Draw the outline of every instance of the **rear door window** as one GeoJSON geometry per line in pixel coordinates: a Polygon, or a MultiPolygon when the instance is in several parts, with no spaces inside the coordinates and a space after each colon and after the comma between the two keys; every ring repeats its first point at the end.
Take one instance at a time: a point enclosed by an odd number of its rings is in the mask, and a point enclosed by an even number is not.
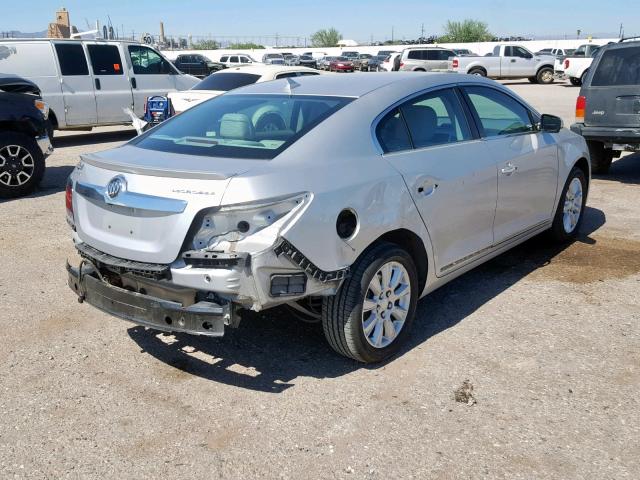
{"type": "Polygon", "coordinates": [[[230,58],[230,62],[233,63],[239,63],[238,57],[236,56],[231,56],[230,58]]]}
{"type": "Polygon", "coordinates": [[[118,49],[118,47],[113,45],[101,45],[89,44],[88,49],[94,75],[122,75],[123,73],[122,63],[118,49]]]}
{"type": "Polygon", "coordinates": [[[432,146],[469,140],[472,136],[459,100],[454,91],[448,89],[437,92],[433,92],[409,101],[400,107],[407,125],[414,148],[424,148],[432,146]]]}
{"type": "Polygon", "coordinates": [[[57,43],[55,47],[59,63],[62,76],[84,76],[89,75],[87,62],[84,50],[81,44],[75,44],[57,43]]]}
{"type": "Polygon", "coordinates": [[[422,52],[425,54],[424,57],[425,60],[439,60],[440,58],[440,52],[436,50],[429,50],[422,52]]]}
{"type": "Polygon", "coordinates": [[[624,47],[622,48],[614,48],[603,53],[595,71],[591,83],[592,86],[625,86],[640,85],[640,47],[624,47]]]}

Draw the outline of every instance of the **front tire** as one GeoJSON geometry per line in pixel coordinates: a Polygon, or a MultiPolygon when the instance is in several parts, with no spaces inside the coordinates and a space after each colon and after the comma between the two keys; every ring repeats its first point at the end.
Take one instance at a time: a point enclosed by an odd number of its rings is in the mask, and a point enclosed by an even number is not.
{"type": "Polygon", "coordinates": [[[570,83],[574,86],[581,86],[582,84],[582,82],[580,78],[572,77],[569,78],[570,83]]]}
{"type": "Polygon", "coordinates": [[[528,81],[533,84],[537,84],[538,82],[536,77],[528,77],[528,81]]]}
{"type": "Polygon", "coordinates": [[[406,251],[391,243],[380,243],[362,255],[353,266],[352,274],[342,285],[335,296],[324,298],[322,312],[322,324],[327,341],[336,352],[364,363],[370,363],[383,361],[396,353],[408,336],[415,314],[418,295],[418,276],[414,262],[406,251]]]}
{"type": "Polygon", "coordinates": [[[2,132],[0,136],[0,198],[13,198],[29,194],[35,189],[43,177],[45,169],[45,158],[34,138],[20,132],[2,132]]]}
{"type": "Polygon", "coordinates": [[[561,195],[550,232],[552,239],[559,243],[565,243],[575,239],[578,234],[583,218],[588,188],[587,180],[584,171],[577,167],[574,167],[569,174],[561,195]]]}
{"type": "Polygon", "coordinates": [[[469,71],[468,74],[473,75],[484,77],[488,76],[487,75],[486,71],[484,69],[478,68],[474,68],[469,71]]]}

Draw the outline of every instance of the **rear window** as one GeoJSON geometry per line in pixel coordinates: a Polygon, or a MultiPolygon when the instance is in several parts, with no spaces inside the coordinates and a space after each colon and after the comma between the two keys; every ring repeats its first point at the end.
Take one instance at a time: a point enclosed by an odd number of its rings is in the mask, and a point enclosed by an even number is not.
{"type": "Polygon", "coordinates": [[[248,159],[271,159],[275,157],[321,122],[353,100],[341,97],[281,95],[223,95],[189,109],[131,142],[138,147],[151,150],[209,157],[241,158],[248,159]]]}
{"type": "Polygon", "coordinates": [[[194,90],[205,90],[228,91],[237,88],[255,83],[260,79],[260,75],[244,73],[221,73],[208,76],[192,88],[194,90]]]}
{"type": "Polygon", "coordinates": [[[595,71],[591,83],[592,86],[619,86],[640,85],[640,47],[625,47],[608,50],[603,53],[595,71]]]}

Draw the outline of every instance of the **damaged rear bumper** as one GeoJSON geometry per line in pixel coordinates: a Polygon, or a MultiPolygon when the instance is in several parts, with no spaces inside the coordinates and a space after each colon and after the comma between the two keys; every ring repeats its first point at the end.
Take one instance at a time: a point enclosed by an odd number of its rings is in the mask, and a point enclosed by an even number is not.
{"type": "Polygon", "coordinates": [[[157,330],[171,332],[182,332],[191,334],[218,337],[223,336],[225,326],[234,325],[236,321],[231,303],[221,305],[216,303],[202,301],[184,308],[181,303],[166,300],[120,288],[98,278],[94,269],[89,265],[83,264],[78,268],[74,268],[67,261],[68,283],[69,287],[77,294],[80,302],[85,301],[96,308],[104,312],[140,325],[157,330]]]}

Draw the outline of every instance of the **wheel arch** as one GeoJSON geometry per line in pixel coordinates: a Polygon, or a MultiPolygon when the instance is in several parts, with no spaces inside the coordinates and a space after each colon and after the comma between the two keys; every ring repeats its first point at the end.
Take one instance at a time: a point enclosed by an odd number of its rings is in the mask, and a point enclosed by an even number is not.
{"type": "Polygon", "coordinates": [[[470,67],[469,67],[467,71],[468,74],[474,74],[471,72],[478,71],[478,70],[484,72],[485,77],[487,74],[488,73],[486,68],[480,65],[475,65],[470,67]]]}
{"type": "Polygon", "coordinates": [[[426,284],[429,265],[428,264],[428,256],[426,248],[422,239],[416,233],[404,228],[399,228],[385,233],[373,241],[362,253],[359,257],[363,256],[372,248],[381,243],[388,242],[396,245],[405,250],[411,256],[415,263],[419,279],[419,292],[423,291],[426,284]]]}
{"type": "Polygon", "coordinates": [[[0,130],[4,131],[8,131],[26,134],[26,135],[33,136],[37,135],[37,130],[31,121],[13,121],[10,120],[6,121],[0,121],[0,130]]]}
{"type": "Polygon", "coordinates": [[[549,64],[544,64],[540,66],[539,66],[537,70],[536,71],[536,76],[539,74],[542,69],[547,68],[551,69],[552,71],[554,70],[554,66],[549,64]]]}

